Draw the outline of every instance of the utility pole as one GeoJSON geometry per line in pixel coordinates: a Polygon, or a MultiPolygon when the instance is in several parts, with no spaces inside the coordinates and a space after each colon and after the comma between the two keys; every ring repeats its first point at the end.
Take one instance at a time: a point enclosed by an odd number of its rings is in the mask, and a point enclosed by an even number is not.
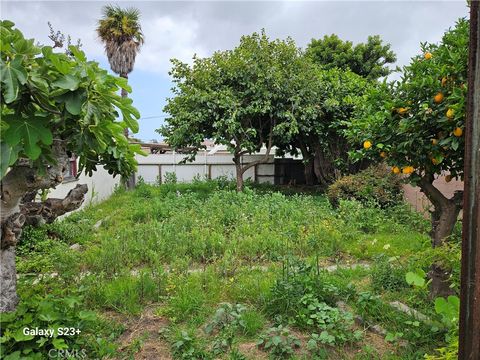
{"type": "Polygon", "coordinates": [[[465,138],[464,175],[463,222],[462,251],[460,318],[458,360],[480,360],[480,21],[480,0],[471,0],[470,5],[470,30],[467,103],[465,138]]]}

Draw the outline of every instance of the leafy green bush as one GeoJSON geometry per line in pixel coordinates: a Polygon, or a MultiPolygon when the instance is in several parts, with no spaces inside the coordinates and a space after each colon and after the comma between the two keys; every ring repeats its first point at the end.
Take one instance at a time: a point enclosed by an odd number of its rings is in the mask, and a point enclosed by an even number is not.
{"type": "Polygon", "coordinates": [[[341,297],[344,299],[351,295],[352,290],[346,287],[340,288],[333,283],[334,280],[318,268],[308,264],[295,258],[289,258],[284,264],[282,275],[275,283],[271,290],[267,301],[266,310],[268,315],[272,317],[280,316],[295,321],[298,314],[302,312],[305,307],[303,302],[306,297],[312,297],[329,305],[334,306],[337,299],[341,297]]]}
{"type": "Polygon", "coordinates": [[[191,360],[211,359],[212,357],[206,350],[194,335],[193,333],[182,330],[177,332],[172,339],[173,340],[172,349],[174,359],[191,360]]]}
{"type": "Polygon", "coordinates": [[[324,302],[320,302],[313,294],[307,294],[301,300],[302,308],[296,318],[296,324],[303,327],[321,331],[321,336],[318,340],[328,345],[341,345],[350,342],[354,342],[360,340],[362,336],[362,331],[353,331],[353,315],[348,312],[342,312],[337,308],[329,306],[324,302]]]}
{"type": "Polygon", "coordinates": [[[108,342],[102,341],[100,334],[95,331],[99,329],[100,323],[95,313],[82,308],[83,297],[79,295],[72,295],[64,297],[52,295],[41,296],[35,295],[29,297],[27,301],[22,301],[15,312],[2,314],[0,321],[1,327],[0,342],[4,359],[44,359],[51,350],[69,350],[71,354],[76,352],[94,357],[94,352],[106,354],[114,352],[114,347],[108,346],[108,342]],[[51,330],[52,334],[36,335],[24,332],[24,329],[36,329],[34,328],[51,330]]]}
{"type": "Polygon", "coordinates": [[[383,211],[373,206],[364,204],[355,200],[345,200],[341,199],[339,202],[338,211],[338,215],[345,223],[345,227],[354,230],[350,232],[350,236],[356,231],[363,233],[369,234],[382,231],[386,228],[390,229],[389,227],[390,223],[387,223],[387,219],[383,211]]]}
{"type": "Polygon", "coordinates": [[[228,327],[237,328],[246,326],[245,325],[242,319],[242,315],[247,309],[243,304],[237,304],[233,305],[229,303],[223,303],[216,311],[213,317],[209,323],[205,327],[205,331],[208,335],[215,331],[220,331],[228,327]]]}
{"type": "Polygon", "coordinates": [[[288,358],[294,353],[294,349],[299,348],[301,344],[298,338],[290,333],[290,330],[286,327],[279,325],[279,326],[270,328],[262,334],[260,338],[257,342],[257,346],[265,350],[270,352],[273,358],[277,359],[281,359],[288,358]]]}
{"type": "Polygon", "coordinates": [[[356,174],[345,176],[330,185],[327,191],[327,195],[330,202],[334,207],[338,207],[340,199],[350,200],[353,199],[361,202],[365,204],[375,203],[384,208],[397,204],[401,201],[402,197],[401,180],[397,175],[393,174],[382,164],[376,164],[356,174]]]}

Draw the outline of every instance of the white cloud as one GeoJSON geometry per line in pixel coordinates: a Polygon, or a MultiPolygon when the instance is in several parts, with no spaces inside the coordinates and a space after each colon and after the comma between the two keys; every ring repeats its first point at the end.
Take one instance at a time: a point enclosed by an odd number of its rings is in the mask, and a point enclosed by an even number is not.
{"type": "Polygon", "coordinates": [[[191,62],[192,57],[195,53],[201,56],[206,56],[207,52],[203,46],[197,36],[199,23],[193,18],[176,20],[170,16],[163,16],[157,18],[149,19],[143,26],[143,30],[145,37],[145,44],[137,58],[136,67],[143,70],[166,74],[171,67],[170,58],[176,58],[185,62],[191,62]]]}

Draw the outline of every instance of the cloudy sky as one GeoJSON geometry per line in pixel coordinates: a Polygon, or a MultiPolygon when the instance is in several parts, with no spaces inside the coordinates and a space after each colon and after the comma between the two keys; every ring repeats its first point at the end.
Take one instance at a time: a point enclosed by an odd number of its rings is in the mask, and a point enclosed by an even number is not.
{"type": "MultiPolygon", "coordinates": [[[[207,1],[119,1],[120,6],[136,6],[142,13],[141,23],[145,36],[145,42],[130,78],[133,92],[134,105],[141,111],[140,131],[136,136],[146,141],[160,137],[154,130],[161,125],[165,116],[162,111],[166,98],[170,96],[169,59],[176,58],[187,61],[195,54],[208,57],[213,51],[234,48],[241,36],[265,28],[271,38],[293,37],[299,47],[305,47],[311,39],[334,33],[344,39],[356,43],[365,41],[369,35],[379,34],[385,42],[390,43],[398,58],[397,65],[401,66],[407,64],[410,58],[418,53],[420,42],[438,42],[446,29],[452,26],[458,18],[468,16],[468,9],[464,0],[452,1],[307,1],[264,1],[207,1]]],[[[101,8],[106,3],[97,1],[3,1],[1,3],[1,18],[12,20],[27,37],[32,37],[44,44],[49,44],[47,20],[51,22],[54,28],[71,35],[73,39],[80,38],[88,57],[98,61],[108,69],[108,64],[101,44],[95,33],[96,22],[101,15],[101,8]]]]}

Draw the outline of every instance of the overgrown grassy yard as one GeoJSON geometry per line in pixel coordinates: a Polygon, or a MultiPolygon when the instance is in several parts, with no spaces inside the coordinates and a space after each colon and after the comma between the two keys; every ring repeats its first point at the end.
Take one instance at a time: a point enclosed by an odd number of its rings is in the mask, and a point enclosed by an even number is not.
{"type": "Polygon", "coordinates": [[[19,292],[22,300],[16,320],[3,317],[2,322],[9,330],[3,341],[4,348],[18,358],[14,351],[29,348],[42,359],[49,349],[66,347],[86,351],[87,358],[150,359],[265,359],[270,358],[319,359],[419,359],[444,344],[445,331],[425,288],[408,286],[404,278],[408,271],[428,270],[432,258],[427,221],[403,205],[384,210],[345,200],[334,210],[323,196],[312,194],[283,194],[268,188],[246,189],[244,193],[236,193],[229,182],[201,182],[194,184],[140,185],[132,192],[119,191],[107,201],[71,215],[63,221],[38,229],[26,229],[18,249],[19,292]],[[38,337],[21,336],[19,330],[25,326],[78,326],[82,333],[38,342],[38,337]],[[427,319],[403,312],[390,305],[394,301],[398,301],[422,313],[427,319]]]}

